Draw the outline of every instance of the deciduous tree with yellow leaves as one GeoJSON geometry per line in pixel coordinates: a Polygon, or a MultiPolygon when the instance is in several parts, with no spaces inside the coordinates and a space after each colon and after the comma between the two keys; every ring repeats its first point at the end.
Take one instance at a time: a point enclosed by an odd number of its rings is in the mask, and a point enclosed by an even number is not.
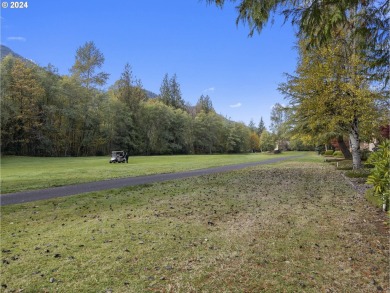
{"type": "Polygon", "coordinates": [[[333,44],[316,49],[306,50],[305,41],[301,41],[300,60],[295,75],[289,75],[287,82],[280,85],[279,90],[286,95],[294,112],[292,122],[301,132],[319,136],[327,133],[331,133],[336,136],[348,134],[351,145],[353,164],[354,169],[361,169],[360,148],[360,140],[362,135],[370,135],[374,128],[378,126],[376,122],[379,114],[376,107],[376,102],[385,97],[375,91],[364,73],[367,68],[366,61],[352,50],[348,51],[343,43],[336,40],[333,44]]]}

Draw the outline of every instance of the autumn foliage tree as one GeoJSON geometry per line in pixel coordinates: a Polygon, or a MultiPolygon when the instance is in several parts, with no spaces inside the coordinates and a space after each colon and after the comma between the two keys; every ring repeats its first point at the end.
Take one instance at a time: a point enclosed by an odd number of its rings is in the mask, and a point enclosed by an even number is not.
{"type": "Polygon", "coordinates": [[[4,61],[6,66],[2,68],[10,71],[1,73],[8,75],[8,82],[3,84],[2,95],[2,106],[6,107],[7,112],[5,113],[6,119],[2,119],[2,141],[17,154],[28,152],[37,153],[36,149],[37,143],[41,138],[42,133],[41,129],[43,122],[43,111],[41,102],[45,92],[40,83],[34,68],[28,65],[24,62],[17,59],[8,59],[4,61]]]}
{"type": "Polygon", "coordinates": [[[333,133],[337,136],[345,134],[349,136],[351,143],[353,163],[354,169],[361,168],[360,151],[360,139],[364,131],[368,132],[372,129],[378,115],[375,105],[376,101],[384,97],[371,89],[369,81],[364,74],[366,66],[365,62],[358,54],[350,53],[345,55],[345,48],[342,42],[336,42],[329,46],[324,46],[318,49],[306,50],[305,45],[301,43],[301,56],[295,75],[288,76],[288,81],[278,88],[286,95],[294,112],[293,117],[293,124],[303,132],[320,135],[328,133],[333,133]]]}
{"type": "Polygon", "coordinates": [[[259,135],[255,132],[252,132],[250,136],[250,147],[253,152],[260,150],[260,139],[259,135]]]}
{"type": "Polygon", "coordinates": [[[310,1],[302,0],[276,0],[272,1],[262,0],[207,0],[208,3],[213,3],[222,8],[226,2],[237,2],[237,23],[242,22],[249,25],[249,36],[261,31],[274,14],[280,12],[295,25],[297,25],[299,38],[307,40],[304,49],[313,55],[312,66],[309,60],[301,60],[300,67],[311,66],[312,70],[312,78],[307,76],[301,80],[316,80],[316,84],[304,89],[296,83],[292,89],[295,78],[289,78],[289,88],[281,88],[297,103],[298,98],[296,93],[300,93],[300,98],[306,96],[314,99],[310,102],[316,105],[322,105],[319,100],[322,96],[327,97],[325,107],[319,107],[325,116],[320,117],[315,109],[301,113],[299,128],[305,131],[315,128],[323,134],[334,126],[332,131],[341,134],[347,129],[351,144],[354,169],[361,167],[359,148],[362,126],[362,122],[366,121],[365,117],[370,116],[375,93],[370,90],[372,85],[386,87],[389,80],[389,51],[388,47],[389,33],[388,1],[368,0],[314,0],[310,1]],[[323,68],[316,58],[327,59],[326,53],[334,60],[325,60],[326,64],[323,68]],[[318,68],[319,74],[315,73],[314,67],[318,68]],[[376,81],[369,85],[368,79],[376,81]],[[316,119],[318,122],[304,120],[316,119]]]}

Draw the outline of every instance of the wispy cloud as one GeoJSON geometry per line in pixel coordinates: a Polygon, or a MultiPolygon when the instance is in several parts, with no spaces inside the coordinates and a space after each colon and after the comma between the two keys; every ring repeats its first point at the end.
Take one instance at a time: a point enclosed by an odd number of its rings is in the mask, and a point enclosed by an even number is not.
{"type": "Polygon", "coordinates": [[[240,102],[229,106],[231,108],[238,108],[242,106],[242,105],[240,102]]]}
{"type": "Polygon", "coordinates": [[[12,41],[20,41],[25,42],[26,40],[26,38],[18,36],[11,36],[13,37],[8,37],[7,40],[12,41]]]}
{"type": "Polygon", "coordinates": [[[214,92],[215,91],[215,87],[209,87],[211,88],[204,89],[203,92],[214,92]]]}

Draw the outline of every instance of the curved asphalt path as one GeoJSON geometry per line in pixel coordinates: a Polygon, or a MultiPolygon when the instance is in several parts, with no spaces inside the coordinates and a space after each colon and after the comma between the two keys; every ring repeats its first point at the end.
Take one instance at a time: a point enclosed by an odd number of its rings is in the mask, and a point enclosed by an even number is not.
{"type": "Polygon", "coordinates": [[[152,183],[198,176],[231,171],[259,165],[270,164],[301,156],[292,156],[288,157],[276,158],[263,161],[224,166],[206,169],[202,169],[175,173],[161,174],[115,179],[64,186],[45,189],[19,192],[0,195],[0,205],[2,206],[29,202],[79,194],[90,192],[106,190],[118,188],[152,183]]]}

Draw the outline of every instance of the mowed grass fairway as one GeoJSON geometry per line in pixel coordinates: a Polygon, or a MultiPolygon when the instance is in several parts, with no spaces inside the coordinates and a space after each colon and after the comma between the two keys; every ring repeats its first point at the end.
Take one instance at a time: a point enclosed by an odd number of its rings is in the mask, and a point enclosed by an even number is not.
{"type": "Polygon", "coordinates": [[[308,155],[303,158],[230,172],[102,192],[98,192],[19,205],[1,207],[1,247],[2,251],[1,284],[3,292],[53,292],[379,292],[389,290],[388,268],[389,250],[388,231],[381,217],[331,166],[315,155],[308,155]]]}
{"type": "MultiPolygon", "coordinates": [[[[185,171],[235,164],[260,161],[274,158],[277,156],[270,154],[259,153],[255,154],[223,155],[198,155],[133,157],[129,157],[129,163],[109,164],[110,157],[80,157],[76,158],[20,157],[10,156],[1,158],[1,190],[2,194],[25,190],[38,189],[110,179],[147,175],[185,171]]],[[[276,157],[286,157],[303,154],[299,152],[286,152],[276,157]]]]}

